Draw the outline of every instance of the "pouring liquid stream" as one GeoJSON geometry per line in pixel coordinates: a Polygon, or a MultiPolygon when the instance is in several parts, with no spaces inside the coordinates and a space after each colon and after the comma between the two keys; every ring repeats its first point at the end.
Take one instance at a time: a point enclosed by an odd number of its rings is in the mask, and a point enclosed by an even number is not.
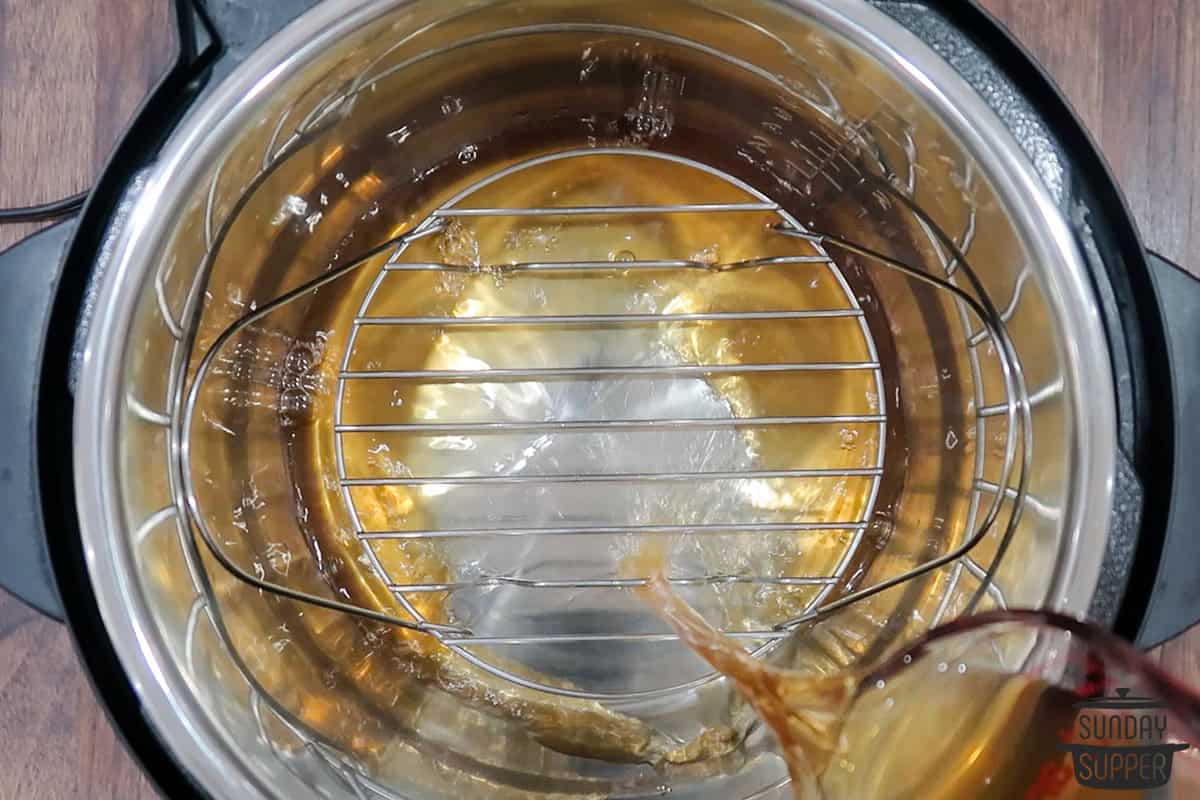
{"type": "Polygon", "coordinates": [[[776,738],[796,800],[840,800],[882,798],[973,798],[1061,800],[1192,797],[1200,784],[1200,759],[1186,749],[1178,754],[1174,780],[1153,789],[1092,788],[1079,783],[1069,749],[1080,740],[1099,749],[1090,754],[1084,775],[1110,784],[1135,772],[1147,780],[1164,762],[1134,763],[1121,748],[1145,746],[1145,742],[1109,732],[1096,737],[1096,720],[1082,728],[1080,700],[1111,693],[1110,682],[1134,683],[1140,693],[1164,698],[1166,711],[1159,712],[1172,741],[1197,735],[1197,699],[1109,632],[1040,612],[994,612],[943,627],[883,667],[872,672],[856,670],[825,676],[772,666],[750,655],[737,641],[722,634],[678,596],[661,575],[639,590],[640,598],[654,606],[688,646],[730,681],[776,738]],[[972,667],[972,653],[1006,636],[1037,633],[1063,639],[1089,665],[1080,683],[1048,679],[1030,664],[1024,672],[972,667]]]}
{"type": "Polygon", "coordinates": [[[777,737],[797,798],[804,800],[822,797],[817,780],[839,748],[843,719],[852,701],[857,681],[851,673],[822,678],[791,673],[766,666],[733,640],[720,633],[671,589],[662,572],[638,592],[647,602],[654,605],[688,645],[715,669],[732,680],[739,693],[777,737]]]}

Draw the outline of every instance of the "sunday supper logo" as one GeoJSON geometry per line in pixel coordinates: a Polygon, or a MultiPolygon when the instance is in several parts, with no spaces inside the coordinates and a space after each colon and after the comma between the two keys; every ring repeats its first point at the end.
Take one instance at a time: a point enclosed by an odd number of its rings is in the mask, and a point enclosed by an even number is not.
{"type": "Polygon", "coordinates": [[[1075,780],[1082,786],[1099,789],[1151,789],[1166,785],[1170,779],[1174,754],[1190,747],[1187,743],[1168,741],[1168,718],[1162,703],[1151,698],[1130,696],[1130,689],[1116,689],[1116,696],[1076,704],[1075,742],[1059,744],[1059,748],[1072,754],[1075,780]]]}

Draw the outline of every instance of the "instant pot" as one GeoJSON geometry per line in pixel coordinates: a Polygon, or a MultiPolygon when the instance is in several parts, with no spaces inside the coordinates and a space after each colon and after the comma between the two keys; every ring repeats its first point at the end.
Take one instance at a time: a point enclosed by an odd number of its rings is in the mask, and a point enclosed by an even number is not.
{"type": "Polygon", "coordinates": [[[761,731],[686,750],[729,700],[621,591],[634,585],[607,570],[596,536],[821,533],[828,550],[807,544],[742,561],[701,549],[699,575],[676,581],[768,652],[835,667],[867,658],[975,605],[1054,607],[1150,647],[1200,619],[1196,426],[1200,400],[1200,282],[1146,249],[1099,153],[1055,87],[1022,49],[975,3],[831,0],[611,2],[552,0],[257,2],[175,2],[178,59],[145,103],[77,215],[3,253],[4,428],[0,430],[0,507],[7,513],[0,584],[68,626],[115,725],[160,789],[171,797],[787,796],[786,776],[761,731]],[[643,340],[576,329],[655,325],[659,314],[683,324],[796,324],[775,361],[750,358],[759,340],[679,338],[672,353],[643,362],[643,340]],[[711,308],[681,302],[698,283],[643,280],[636,272],[687,271],[762,288],[759,307],[711,308]],[[490,474],[430,475],[487,436],[518,437],[522,459],[490,474]],[[803,462],[790,438],[690,438],[698,428],[794,428],[838,437],[822,463],[803,462]],[[578,233],[564,218],[638,218],[622,243],[570,240],[596,259],[559,262],[547,254],[578,233]],[[568,329],[560,341],[597,352],[564,366],[545,339],[483,339],[469,330],[507,325],[568,329]],[[603,291],[548,277],[532,310],[500,300],[532,275],[614,272],[603,291]],[[797,482],[825,481],[853,517],[843,524],[803,516],[797,482]],[[771,283],[779,265],[811,269],[812,308],[774,308],[797,286],[771,283]],[[437,445],[400,467],[382,457],[400,436],[438,434],[437,445]],[[496,542],[448,549],[455,563],[422,572],[423,540],[496,542]],[[622,405],[562,385],[621,379],[622,405]],[[739,486],[736,505],[687,487],[696,478],[739,486]],[[716,245],[691,252],[686,216],[702,215],[716,245]],[[780,574],[770,563],[807,558],[819,576],[780,574]],[[605,492],[633,481],[668,487],[658,494],[605,492]],[[523,253],[489,272],[488,247],[523,253]],[[634,382],[686,378],[664,395],[634,382]]]}

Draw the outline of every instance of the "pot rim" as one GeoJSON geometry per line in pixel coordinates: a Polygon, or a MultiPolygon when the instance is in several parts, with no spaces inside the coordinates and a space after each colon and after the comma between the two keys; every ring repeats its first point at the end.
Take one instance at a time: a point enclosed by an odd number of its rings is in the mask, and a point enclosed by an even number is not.
{"type": "MultiPolygon", "coordinates": [[[[353,0],[317,5],[259,48],[191,111],[170,136],[123,225],[112,239],[112,258],[100,284],[95,314],[83,354],[75,413],[74,474],[80,533],[99,611],[122,665],[142,703],[142,712],[183,768],[215,798],[274,797],[280,786],[255,773],[236,741],[212,719],[192,694],[187,676],[154,623],[149,598],[142,588],[119,483],[118,420],[123,412],[126,350],[136,303],[183,202],[183,187],[192,186],[220,154],[229,136],[249,120],[261,99],[336,42],[410,0],[353,0]]],[[[1025,236],[1042,290],[1062,319],[1065,374],[1065,400],[1069,407],[1071,462],[1076,467],[1061,521],[1063,541],[1046,605],[1083,616],[1099,579],[1111,507],[1116,450],[1116,411],[1106,338],[1086,267],[1068,223],[1015,139],[988,105],[947,62],[896,21],[857,0],[777,0],[851,42],[880,65],[903,77],[918,97],[987,169],[987,177],[1025,236]]]]}

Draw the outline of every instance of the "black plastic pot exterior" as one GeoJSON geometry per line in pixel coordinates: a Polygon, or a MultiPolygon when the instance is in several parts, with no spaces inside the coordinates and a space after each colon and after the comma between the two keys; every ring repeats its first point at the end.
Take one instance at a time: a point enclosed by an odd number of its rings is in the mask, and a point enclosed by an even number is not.
{"type": "MultiPolygon", "coordinates": [[[[1190,535],[1191,520],[1199,519],[1200,430],[1181,421],[1200,418],[1200,283],[1145,250],[1119,190],[1094,144],[1052,82],[1000,25],[974,3],[955,0],[874,3],[928,43],[977,89],[1010,126],[1019,124],[1027,149],[1049,147],[1066,168],[1057,196],[1090,263],[1097,301],[1103,313],[1116,381],[1120,449],[1116,491],[1101,583],[1092,604],[1091,617],[1146,647],[1182,631],[1200,615],[1200,538],[1190,535]]],[[[0,536],[12,566],[0,567],[0,581],[38,608],[69,623],[91,677],[115,724],[158,787],[169,797],[205,796],[172,759],[145,718],[99,617],[78,534],[71,471],[72,365],[93,266],[125,191],[191,104],[279,28],[314,4],[316,0],[212,0],[202,7],[189,0],[175,0],[179,45],[176,64],[146,101],[94,189],[77,222],[63,223],[1,255],[0,274],[28,276],[12,319],[33,319],[26,329],[45,336],[5,363],[5,374],[19,374],[30,394],[4,398],[0,413],[27,423],[0,441],[0,472],[19,479],[0,483],[0,497],[14,522],[0,536]]]]}
{"type": "Polygon", "coordinates": [[[973,85],[1006,121],[1035,161],[1050,146],[1066,169],[1060,201],[1092,269],[1091,274],[1107,330],[1119,417],[1119,468],[1103,572],[1089,616],[1145,648],[1163,642],[1195,623],[1200,613],[1200,543],[1191,530],[1200,508],[1195,488],[1200,469],[1194,431],[1182,422],[1196,413],[1200,340],[1200,283],[1175,266],[1145,249],[1119,188],[1099,150],[1052,80],[1000,24],[974,2],[878,3],[927,42],[973,85]]]}

